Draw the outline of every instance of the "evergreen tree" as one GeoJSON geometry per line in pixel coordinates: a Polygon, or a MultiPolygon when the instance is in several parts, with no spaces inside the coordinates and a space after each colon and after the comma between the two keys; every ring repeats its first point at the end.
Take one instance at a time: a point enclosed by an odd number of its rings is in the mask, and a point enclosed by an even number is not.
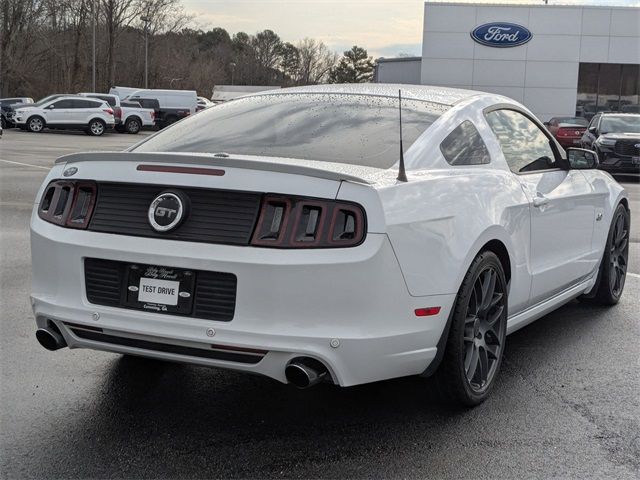
{"type": "Polygon", "coordinates": [[[353,46],[350,50],[345,51],[337,66],[331,70],[329,78],[329,83],[358,83],[369,82],[373,79],[374,65],[372,57],[368,56],[367,50],[357,46],[353,46]]]}

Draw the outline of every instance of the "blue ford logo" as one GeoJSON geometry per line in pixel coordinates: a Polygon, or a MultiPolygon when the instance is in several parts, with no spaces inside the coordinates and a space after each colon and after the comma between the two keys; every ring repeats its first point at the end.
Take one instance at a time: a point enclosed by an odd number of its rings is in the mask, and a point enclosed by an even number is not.
{"type": "Polygon", "coordinates": [[[523,26],[511,23],[494,22],[478,26],[471,32],[471,36],[475,42],[491,47],[503,48],[519,46],[524,44],[531,40],[532,36],[531,32],[523,26]]]}

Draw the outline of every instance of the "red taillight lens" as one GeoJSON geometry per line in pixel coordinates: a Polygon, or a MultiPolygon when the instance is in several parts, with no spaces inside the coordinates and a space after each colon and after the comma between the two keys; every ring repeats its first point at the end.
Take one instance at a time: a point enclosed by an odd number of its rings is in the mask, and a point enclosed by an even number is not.
{"type": "Polygon", "coordinates": [[[114,113],[113,109],[109,108],[107,109],[103,109],[103,110],[105,113],[113,115],[114,113]]]}
{"type": "Polygon", "coordinates": [[[580,136],[584,133],[585,129],[580,127],[563,127],[558,129],[556,136],[559,137],[576,137],[580,136]]]}
{"type": "Polygon", "coordinates": [[[359,245],[364,240],[366,233],[366,216],[362,207],[353,203],[297,197],[266,195],[263,199],[259,217],[251,244],[255,246],[278,248],[330,248],[351,247],[359,245]]]}
{"type": "Polygon", "coordinates": [[[97,188],[95,182],[85,181],[77,181],[55,180],[48,185],[45,190],[38,209],[38,213],[39,217],[48,222],[71,228],[86,229],[92,214],[95,201],[97,188]]]}

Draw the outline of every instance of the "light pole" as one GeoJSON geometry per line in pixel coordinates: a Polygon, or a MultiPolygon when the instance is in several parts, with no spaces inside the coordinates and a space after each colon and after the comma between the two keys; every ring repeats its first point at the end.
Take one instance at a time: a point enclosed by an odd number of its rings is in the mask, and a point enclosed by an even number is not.
{"type": "Polygon", "coordinates": [[[96,29],[97,15],[95,7],[95,2],[92,5],[92,88],[91,92],[96,92],[96,29]]]}
{"type": "Polygon", "coordinates": [[[234,85],[234,73],[236,65],[234,62],[232,62],[230,63],[231,73],[231,85],[234,85]]]}
{"type": "Polygon", "coordinates": [[[140,18],[144,23],[145,48],[145,89],[148,89],[148,27],[150,20],[150,18],[146,16],[141,16],[140,18]]]}

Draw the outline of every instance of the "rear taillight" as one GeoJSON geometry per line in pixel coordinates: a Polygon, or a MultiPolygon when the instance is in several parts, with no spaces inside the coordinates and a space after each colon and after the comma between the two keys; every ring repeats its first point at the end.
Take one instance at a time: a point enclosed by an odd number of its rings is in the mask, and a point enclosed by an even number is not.
{"type": "Polygon", "coordinates": [[[572,127],[563,127],[558,129],[556,136],[559,137],[575,137],[580,136],[584,133],[585,129],[584,128],[576,127],[570,128],[572,127]]]}
{"type": "Polygon", "coordinates": [[[104,112],[108,114],[113,115],[114,113],[113,109],[109,108],[105,109],[103,109],[104,112]]]}
{"type": "Polygon", "coordinates": [[[270,195],[266,195],[263,200],[256,228],[252,238],[251,244],[255,246],[278,248],[336,248],[356,246],[363,242],[366,234],[366,217],[362,206],[352,203],[297,197],[270,195]]]}
{"type": "Polygon", "coordinates": [[[48,222],[71,228],[86,229],[92,214],[96,198],[97,188],[95,182],[85,181],[54,180],[46,188],[38,208],[38,214],[40,218],[48,222]]]}
{"type": "Polygon", "coordinates": [[[113,108],[114,116],[117,118],[121,118],[122,114],[122,110],[121,107],[115,107],[113,108]]]}

